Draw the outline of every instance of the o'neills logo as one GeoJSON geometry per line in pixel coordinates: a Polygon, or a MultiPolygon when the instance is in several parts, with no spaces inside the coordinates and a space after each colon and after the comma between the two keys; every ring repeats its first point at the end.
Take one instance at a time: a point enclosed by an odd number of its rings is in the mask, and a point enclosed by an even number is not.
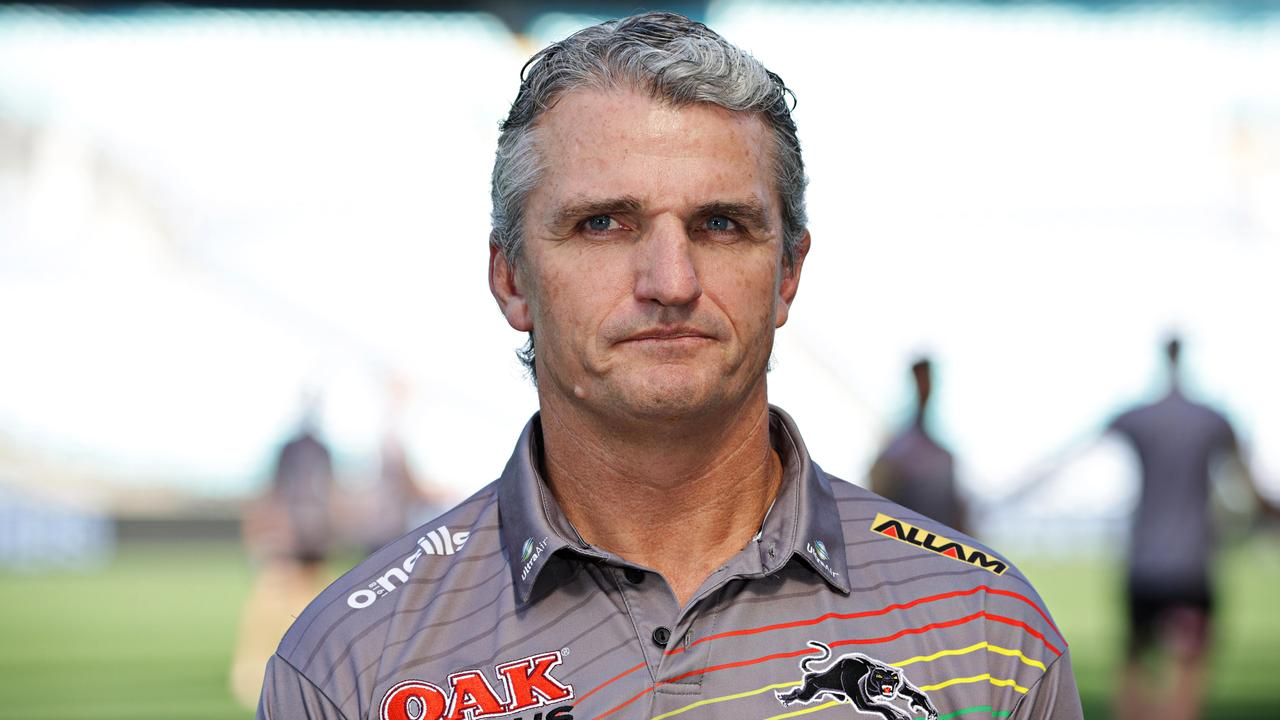
{"type": "Polygon", "coordinates": [[[872,531],[930,551],[989,571],[997,575],[1002,575],[1007,569],[1006,563],[983,552],[905,522],[893,518],[882,513],[878,513],[871,526],[872,531]]]}
{"type": "MultiPolygon", "coordinates": [[[[552,670],[562,662],[561,651],[540,654],[495,666],[495,675],[503,685],[503,693],[497,692],[486,676],[477,669],[450,674],[444,687],[418,680],[406,680],[391,687],[383,698],[380,708],[380,720],[472,720],[524,711],[564,702],[575,698],[572,686],[561,682],[552,675],[552,670]]],[[[532,716],[537,720],[572,720],[572,705],[561,704],[545,714],[539,712],[532,716]]]]}
{"type": "Polygon", "coordinates": [[[417,539],[418,549],[399,564],[391,566],[379,577],[368,583],[368,587],[357,590],[349,595],[346,604],[355,609],[362,609],[370,606],[380,597],[387,595],[406,582],[420,557],[424,555],[452,555],[461,549],[469,537],[469,532],[462,531],[451,534],[446,526],[442,526],[417,539]]]}

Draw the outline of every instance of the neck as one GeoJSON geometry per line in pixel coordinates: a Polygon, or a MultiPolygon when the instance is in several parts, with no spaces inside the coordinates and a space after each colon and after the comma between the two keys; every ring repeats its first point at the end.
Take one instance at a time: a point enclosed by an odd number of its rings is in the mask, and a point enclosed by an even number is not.
{"type": "Polygon", "coordinates": [[[544,397],[541,414],[544,455],[544,476],[569,521],[586,541],[663,575],[683,607],[707,577],[752,540],[777,492],[782,478],[781,462],[770,443],[768,409],[762,386],[760,394],[733,411],[717,414],[721,422],[667,421],[660,428],[620,426],[617,422],[604,422],[544,397]]]}

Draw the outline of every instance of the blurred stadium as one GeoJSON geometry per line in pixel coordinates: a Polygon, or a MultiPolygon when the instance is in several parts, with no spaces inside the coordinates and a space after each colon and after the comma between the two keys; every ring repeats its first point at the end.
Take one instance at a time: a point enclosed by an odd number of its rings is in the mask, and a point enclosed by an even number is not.
{"type": "MultiPolygon", "coordinates": [[[[530,53],[576,28],[638,9],[616,2],[459,2],[0,5],[0,718],[250,718],[232,694],[230,672],[243,610],[263,561],[242,518],[270,485],[277,453],[311,396],[343,508],[328,576],[347,568],[392,521],[364,499],[386,468],[386,438],[397,437],[424,499],[417,520],[496,478],[537,398],[512,353],[523,341],[496,314],[484,280],[490,175],[497,130],[530,53]]],[[[1019,563],[1041,590],[1069,639],[1088,717],[1106,719],[1125,634],[1120,599],[1126,518],[1136,499],[1136,462],[1124,445],[1104,442],[1062,464],[1056,459],[1100,432],[1119,410],[1161,391],[1159,340],[1174,329],[1185,338],[1187,385],[1230,417],[1263,496],[1280,501],[1280,281],[1280,2],[940,2],[689,2],[663,6],[703,20],[779,73],[799,96],[795,115],[808,164],[813,245],[796,311],[777,339],[770,399],[793,415],[825,470],[862,484],[883,440],[912,412],[906,366],[923,351],[935,358],[934,430],[956,454],[960,484],[977,513],[976,533],[1019,563]],[[1044,485],[1008,500],[1031,479],[1044,485]]],[[[1280,589],[1280,537],[1229,473],[1214,498],[1227,531],[1208,718],[1280,717],[1280,620],[1269,606],[1280,589]]]]}

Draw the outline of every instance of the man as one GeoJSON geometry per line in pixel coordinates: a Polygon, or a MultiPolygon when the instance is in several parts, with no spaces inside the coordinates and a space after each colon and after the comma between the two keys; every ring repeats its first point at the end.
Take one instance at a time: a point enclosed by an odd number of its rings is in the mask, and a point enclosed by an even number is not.
{"type": "Polygon", "coordinates": [[[928,408],[932,387],[931,361],[927,358],[921,358],[912,364],[911,371],[916,390],[916,412],[910,425],[894,436],[877,459],[870,472],[871,487],[873,491],[922,515],[964,532],[968,531],[965,506],[957,485],[952,454],[934,439],[927,427],[928,408]]]}
{"type": "Polygon", "coordinates": [[[298,430],[280,447],[270,489],[245,510],[242,525],[244,542],[258,571],[242,610],[230,671],[231,692],[243,706],[252,708],[258,702],[262,686],[262,665],[274,652],[277,639],[289,627],[293,619],[332,578],[325,568],[336,533],[334,519],[335,480],[331,453],[320,432],[320,396],[310,390],[304,394],[298,430]]]}
{"type": "Polygon", "coordinates": [[[1130,630],[1127,663],[1116,691],[1116,715],[1124,720],[1198,718],[1204,695],[1213,599],[1210,571],[1216,541],[1210,508],[1211,468],[1216,460],[1230,460],[1241,470],[1261,507],[1270,510],[1269,503],[1258,495],[1239,450],[1234,429],[1217,411],[1191,400],[1183,393],[1179,367],[1181,343],[1177,337],[1168,340],[1164,350],[1169,374],[1169,392],[1158,401],[1129,410],[1112,421],[1108,429],[1127,440],[1136,451],[1142,470],[1141,489],[1132,525],[1127,578],[1130,630]],[[1173,674],[1172,682],[1152,682],[1143,671],[1144,655],[1163,646],[1173,674]]]}
{"type": "Polygon", "coordinates": [[[765,374],[775,329],[786,322],[811,241],[805,228],[803,166],[782,80],[707,28],[677,15],[652,13],[588,28],[534,56],[501,134],[494,174],[489,284],[508,324],[531,335],[524,354],[535,374],[541,410],[527,425],[500,479],[437,520],[383,549],[325,591],[297,621],[268,666],[260,718],[671,718],[791,717],[831,706],[831,718],[871,713],[892,720],[983,713],[1021,718],[1081,717],[1065,643],[1027,582],[1003,558],[944,527],[825,474],[810,460],[792,419],[767,403],[765,374]]]}

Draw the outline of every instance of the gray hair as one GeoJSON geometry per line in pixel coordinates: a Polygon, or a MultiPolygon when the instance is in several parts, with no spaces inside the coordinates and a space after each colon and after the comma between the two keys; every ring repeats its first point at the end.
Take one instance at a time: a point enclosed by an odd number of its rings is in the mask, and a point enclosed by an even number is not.
{"type": "MultiPolygon", "coordinates": [[[[565,94],[576,89],[637,88],[676,106],[705,102],[733,111],[759,114],[774,137],[773,170],[781,206],[783,259],[790,268],[806,227],[805,194],[806,178],[795,124],[790,115],[795,99],[780,77],[700,23],[674,13],[652,12],[587,27],[535,54],[522,69],[520,89],[500,132],[492,180],[492,227],[490,242],[500,249],[506,261],[514,264],[522,253],[525,201],[540,179],[542,168],[535,144],[537,120],[565,94]]],[[[518,355],[533,376],[533,334],[518,355]]]]}

